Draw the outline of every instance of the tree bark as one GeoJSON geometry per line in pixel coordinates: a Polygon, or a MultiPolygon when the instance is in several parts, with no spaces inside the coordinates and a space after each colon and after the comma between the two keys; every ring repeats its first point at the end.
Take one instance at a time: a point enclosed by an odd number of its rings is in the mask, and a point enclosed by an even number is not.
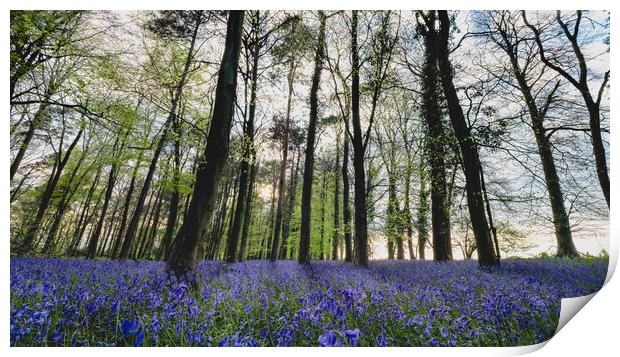
{"type": "Polygon", "coordinates": [[[318,92],[320,84],[320,80],[324,57],[325,27],[326,18],[323,12],[319,10],[319,17],[320,23],[319,28],[317,45],[315,55],[315,61],[310,94],[310,116],[307,137],[302,194],[300,238],[299,244],[298,261],[303,264],[308,264],[310,260],[311,214],[312,185],[313,181],[314,159],[314,151],[318,113],[318,92]]]}
{"type": "Polygon", "coordinates": [[[364,146],[360,120],[360,103],[359,72],[360,68],[357,39],[358,15],[357,10],[352,10],[351,35],[352,75],[351,98],[352,108],[353,142],[354,192],[355,218],[355,233],[356,263],[365,266],[368,264],[368,250],[367,243],[368,239],[367,226],[366,179],[364,164],[364,156],[365,150],[364,146]]]}
{"type": "Polygon", "coordinates": [[[42,220],[47,209],[48,208],[64,167],[65,167],[70,157],[73,150],[80,139],[85,128],[82,126],[62,158],[60,155],[62,149],[59,149],[55,170],[53,170],[52,175],[48,181],[46,188],[40,200],[35,218],[29,224],[22,244],[20,248],[17,252],[18,255],[29,254],[34,253],[35,248],[33,244],[36,236],[39,231],[42,220]]]}
{"type": "Polygon", "coordinates": [[[512,69],[512,74],[517,81],[520,90],[525,100],[530,116],[539,154],[541,161],[551,206],[557,244],[557,256],[563,256],[574,257],[579,256],[573,242],[569,218],[564,203],[564,199],[552,151],[550,139],[546,134],[544,123],[547,111],[559,86],[559,81],[548,95],[542,109],[537,106],[532,90],[519,63],[511,40],[509,39],[508,34],[503,28],[497,28],[498,31],[502,37],[503,44],[499,44],[504,50],[509,57],[512,69]]]}
{"type": "Polygon", "coordinates": [[[117,237],[115,237],[115,241],[111,257],[113,259],[117,259],[120,247],[123,240],[122,239],[123,234],[127,220],[132,196],[135,189],[137,174],[141,164],[143,156],[143,152],[140,152],[133,171],[128,191],[127,192],[123,208],[123,212],[121,220],[119,232],[117,237]]]}
{"type": "Polygon", "coordinates": [[[424,169],[424,158],[422,154],[420,158],[419,175],[420,184],[418,208],[416,226],[418,238],[418,256],[420,260],[425,260],[425,251],[426,243],[428,240],[428,200],[429,192],[426,185],[426,173],[424,169]]]}
{"type": "Polygon", "coordinates": [[[339,169],[340,151],[340,137],[338,134],[336,142],[336,158],[333,175],[335,179],[334,186],[334,201],[333,224],[332,245],[331,260],[337,260],[338,256],[338,250],[340,238],[340,225],[339,227],[340,219],[339,201],[340,199],[339,195],[340,177],[339,169]]]}
{"type": "Polygon", "coordinates": [[[252,205],[254,194],[255,185],[255,181],[258,169],[258,163],[250,168],[250,174],[248,188],[248,193],[246,201],[244,214],[243,225],[241,235],[241,240],[239,248],[238,260],[240,261],[244,259],[246,252],[246,247],[249,233],[249,229],[251,224],[252,218],[252,205]]]}
{"type": "Polygon", "coordinates": [[[347,134],[344,138],[342,173],[343,183],[343,215],[344,233],[345,253],[344,258],[345,262],[353,262],[353,251],[351,231],[351,217],[349,193],[349,187],[350,189],[348,172],[349,152],[349,139],[347,134]]]}
{"type": "Polygon", "coordinates": [[[250,174],[255,162],[254,133],[254,121],[256,109],[256,103],[258,71],[258,67],[261,47],[258,40],[259,22],[259,13],[257,12],[252,18],[252,29],[254,36],[251,47],[252,57],[252,65],[249,114],[244,128],[243,155],[240,166],[240,173],[239,188],[233,223],[228,236],[226,250],[226,261],[232,263],[237,261],[239,246],[239,239],[243,223],[243,219],[246,206],[246,198],[250,189],[248,182],[250,174]]]}
{"type": "Polygon", "coordinates": [[[522,11],[522,16],[525,23],[534,34],[541,59],[545,64],[569,81],[581,94],[588,110],[592,147],[595,160],[597,174],[608,208],[610,207],[610,183],[606,159],[606,155],[601,133],[600,118],[600,104],[602,95],[609,78],[609,71],[606,72],[597,97],[595,100],[589,88],[587,63],[579,45],[578,37],[579,25],[581,21],[582,11],[578,10],[575,28],[572,34],[567,25],[562,20],[560,16],[560,11],[557,11],[556,20],[562,29],[564,34],[571,44],[574,54],[578,61],[578,78],[576,78],[564,70],[559,66],[553,63],[547,58],[540,36],[540,31],[528,22],[526,16],[525,11],[522,11]]]}
{"type": "Polygon", "coordinates": [[[167,262],[169,266],[178,276],[194,269],[196,258],[196,249],[200,241],[200,234],[203,227],[207,226],[213,215],[215,208],[216,194],[223,169],[227,159],[228,153],[230,129],[234,110],[233,105],[236,93],[237,73],[244,11],[230,11],[227,23],[227,33],[221,67],[219,72],[216,90],[214,110],[211,122],[203,160],[199,163],[192,198],[186,216],[177,236],[173,250],[167,262]]]}
{"type": "Polygon", "coordinates": [[[292,105],[293,87],[294,62],[291,60],[287,78],[288,86],[287,108],[282,143],[282,159],[280,169],[280,173],[278,185],[278,200],[276,212],[276,219],[274,229],[273,244],[271,257],[271,261],[275,261],[278,256],[278,247],[280,240],[280,236],[284,206],[285,187],[286,175],[286,166],[288,159],[289,133],[290,123],[291,103],[292,105]]]}
{"type": "Polygon", "coordinates": [[[120,138],[117,137],[112,149],[113,161],[111,166],[102,208],[97,224],[90,238],[86,253],[88,259],[94,259],[97,251],[97,246],[101,233],[106,215],[109,202],[111,198],[114,186],[116,182],[117,170],[117,161],[116,156],[120,138]]]}
{"type": "Polygon", "coordinates": [[[439,31],[433,35],[435,40],[442,87],[448,104],[448,113],[461,150],[463,159],[466,183],[466,189],[469,212],[476,243],[479,264],[483,266],[493,266],[499,264],[494,249],[486,217],[481,188],[480,176],[478,166],[478,153],[477,146],[468,128],[453,81],[452,67],[449,58],[449,50],[448,46],[450,23],[447,11],[441,9],[438,14],[440,24],[439,31]]]}
{"type": "MultiPolygon", "coordinates": [[[[426,51],[423,70],[422,84],[423,102],[423,113],[427,126],[427,135],[426,139],[428,159],[430,165],[431,197],[431,216],[434,260],[439,261],[450,260],[449,253],[449,245],[451,245],[450,230],[450,219],[447,208],[446,172],[444,159],[446,155],[445,146],[445,136],[439,103],[437,80],[438,76],[437,69],[437,61],[431,37],[425,36],[426,51]]],[[[428,27],[434,28],[435,24],[434,16],[430,14],[428,27]]]]}

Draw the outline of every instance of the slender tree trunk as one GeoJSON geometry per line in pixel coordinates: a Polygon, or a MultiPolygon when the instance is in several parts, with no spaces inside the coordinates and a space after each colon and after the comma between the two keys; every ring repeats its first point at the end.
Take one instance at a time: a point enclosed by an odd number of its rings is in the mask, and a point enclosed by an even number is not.
{"type": "Polygon", "coordinates": [[[425,251],[426,243],[428,240],[428,198],[429,192],[426,185],[426,173],[424,169],[424,155],[420,155],[419,176],[420,183],[419,196],[418,211],[417,215],[416,228],[418,236],[418,256],[420,260],[425,260],[425,251]]]}
{"type": "Polygon", "coordinates": [[[152,249],[155,243],[156,237],[157,239],[158,228],[160,224],[160,215],[162,210],[163,202],[163,187],[160,191],[158,199],[157,199],[153,217],[152,216],[152,220],[149,220],[150,224],[150,230],[144,247],[138,255],[139,259],[151,259],[152,249]]]}
{"type": "Polygon", "coordinates": [[[168,116],[164,124],[162,132],[155,150],[141,191],[133,214],[128,226],[119,255],[119,259],[125,259],[128,255],[131,248],[136,233],[137,227],[143,208],[145,199],[150,187],[160,154],[168,138],[168,133],[170,126],[174,120],[181,97],[194,55],[194,49],[196,40],[202,17],[197,15],[195,25],[193,30],[191,42],[185,62],[183,71],[177,84],[174,93],[172,97],[171,106],[168,116]]]}
{"type": "Polygon", "coordinates": [[[327,198],[327,176],[325,171],[322,176],[322,182],[320,196],[321,206],[320,215],[321,219],[320,224],[320,249],[319,260],[325,260],[326,255],[325,252],[325,213],[326,211],[325,206],[327,198]]]}
{"type": "Polygon", "coordinates": [[[69,159],[73,150],[80,139],[84,130],[82,126],[62,158],[60,156],[60,148],[55,171],[54,170],[39,203],[36,215],[33,221],[31,221],[26,232],[21,248],[17,253],[20,255],[34,253],[35,248],[33,244],[42,222],[45,213],[51,201],[52,196],[55,190],[63,170],[69,159]]]}
{"type": "Polygon", "coordinates": [[[448,48],[450,21],[447,11],[441,9],[438,13],[440,24],[439,31],[436,35],[437,55],[442,86],[448,105],[448,113],[463,156],[468,206],[477,249],[479,264],[485,266],[498,265],[499,263],[495,255],[486,217],[482,195],[478,163],[478,153],[477,146],[468,128],[453,81],[453,77],[448,48]]]}
{"type": "Polygon", "coordinates": [[[267,246],[265,252],[265,257],[271,261],[272,244],[273,244],[272,238],[273,226],[275,222],[275,204],[276,184],[275,180],[272,185],[269,215],[269,220],[267,228],[266,237],[267,237],[266,242],[267,246]]]}
{"type": "Polygon", "coordinates": [[[121,201],[120,198],[117,198],[114,203],[111,216],[106,228],[103,233],[104,241],[97,253],[98,255],[103,256],[107,252],[109,252],[109,243],[111,242],[115,228],[115,224],[119,206],[121,201]]]}
{"type": "Polygon", "coordinates": [[[150,193],[145,207],[145,211],[142,216],[141,221],[138,228],[136,233],[137,239],[136,243],[132,247],[130,252],[127,258],[134,259],[139,259],[139,255],[144,246],[148,230],[149,223],[152,219],[154,214],[155,208],[155,204],[152,202],[157,200],[162,189],[158,190],[155,190],[150,193]]]}
{"type": "Polygon", "coordinates": [[[290,181],[288,196],[288,201],[286,211],[286,217],[282,225],[282,242],[280,252],[280,259],[286,259],[288,258],[287,254],[289,237],[290,233],[290,229],[292,217],[295,209],[295,198],[297,191],[297,186],[299,170],[301,155],[301,151],[298,147],[297,156],[294,163],[291,164],[290,181]]]}
{"type": "Polygon", "coordinates": [[[229,180],[231,181],[227,181],[223,192],[224,192],[220,206],[218,221],[216,228],[212,237],[210,246],[209,255],[209,259],[214,260],[217,258],[217,254],[219,249],[219,245],[223,234],[225,223],[226,218],[227,206],[229,200],[231,189],[233,189],[233,181],[236,182],[235,177],[229,180]]]}
{"type": "MultiPolygon", "coordinates": [[[[111,166],[102,208],[98,221],[89,241],[86,254],[88,259],[94,259],[97,251],[97,247],[100,235],[103,228],[108,206],[112,195],[114,186],[116,182],[117,170],[116,158],[117,152],[117,148],[119,144],[120,138],[117,137],[112,150],[113,158],[113,162],[111,166]]],[[[122,147],[120,151],[122,153],[122,147]]]]}
{"type": "Polygon", "coordinates": [[[192,198],[186,216],[177,236],[173,250],[167,262],[169,267],[179,275],[183,274],[193,269],[195,265],[197,247],[200,242],[200,234],[202,230],[211,221],[215,208],[216,194],[223,169],[227,160],[228,154],[229,138],[234,108],[234,103],[236,91],[237,73],[244,13],[243,11],[230,11],[227,23],[227,33],[221,67],[219,72],[216,90],[214,110],[210,126],[203,160],[199,162],[192,198]]]}
{"type": "Polygon", "coordinates": [[[113,247],[112,256],[111,254],[112,259],[117,259],[120,247],[121,247],[123,233],[127,220],[132,197],[136,182],[138,170],[140,168],[144,152],[141,152],[138,157],[136,161],[136,165],[134,168],[128,191],[127,192],[123,209],[123,212],[121,220],[120,227],[118,234],[115,238],[115,242],[113,247]]]}
{"type": "Polygon", "coordinates": [[[342,168],[343,188],[343,215],[344,233],[345,253],[344,258],[345,262],[352,262],[353,256],[353,252],[351,230],[351,218],[349,192],[350,185],[349,184],[348,168],[349,156],[349,142],[348,133],[344,137],[343,160],[342,168]]]}
{"type": "MultiPolygon", "coordinates": [[[[591,135],[591,140],[598,179],[606,201],[608,208],[610,207],[610,183],[606,159],[606,155],[601,133],[600,118],[600,100],[606,85],[609,78],[609,70],[605,74],[601,86],[598,93],[598,98],[594,101],[588,82],[588,71],[586,59],[581,50],[578,37],[579,25],[581,23],[582,13],[581,9],[576,11],[577,18],[573,33],[570,32],[567,24],[563,22],[560,15],[560,10],[556,14],[556,20],[562,29],[564,34],[571,44],[573,52],[578,62],[578,78],[567,72],[557,65],[549,61],[545,53],[539,30],[527,21],[525,10],[521,12],[525,25],[533,31],[542,62],[569,81],[581,94],[588,110],[591,135]]],[[[570,251],[570,247],[565,247],[570,251]]]]}
{"type": "Polygon", "coordinates": [[[241,235],[241,240],[239,248],[238,259],[239,261],[243,260],[246,252],[246,247],[249,230],[252,217],[251,218],[253,197],[254,195],[255,181],[258,169],[258,164],[254,165],[250,168],[250,174],[248,188],[248,193],[246,201],[244,214],[243,225],[241,235]]]}
{"type": "Polygon", "coordinates": [[[323,66],[324,54],[325,28],[326,17],[324,13],[320,10],[319,15],[320,24],[319,28],[318,39],[315,55],[315,62],[310,95],[310,113],[309,124],[307,134],[306,153],[305,158],[301,210],[301,223],[298,261],[303,264],[310,263],[311,211],[312,188],[314,165],[314,151],[316,132],[316,127],[318,116],[318,92],[320,84],[321,71],[323,66]]]}
{"type": "Polygon", "coordinates": [[[243,155],[240,167],[240,173],[239,190],[233,223],[228,236],[226,250],[226,261],[232,263],[236,262],[238,257],[239,241],[243,223],[243,218],[246,206],[246,199],[249,189],[249,176],[255,162],[254,133],[254,121],[255,117],[259,58],[261,49],[257,38],[259,29],[259,13],[257,12],[252,18],[253,33],[255,37],[251,48],[252,56],[252,66],[250,92],[250,102],[248,119],[245,125],[245,134],[243,142],[243,155]]]}
{"type": "Polygon", "coordinates": [[[94,193],[98,184],[102,171],[100,167],[95,176],[89,189],[85,200],[82,206],[81,213],[77,222],[75,228],[70,244],[67,250],[70,256],[74,256],[80,240],[81,236],[82,227],[86,224],[86,218],[88,214],[94,193]]]}
{"type": "Polygon", "coordinates": [[[274,261],[278,258],[278,249],[280,238],[284,205],[286,173],[286,166],[288,159],[289,133],[290,123],[290,118],[293,90],[294,61],[291,59],[288,76],[288,91],[287,108],[282,143],[282,159],[280,169],[280,174],[278,184],[278,198],[273,240],[274,243],[272,249],[271,260],[274,261]]]}
{"type": "Polygon", "coordinates": [[[80,176],[76,185],[72,187],[73,182],[80,166],[86,156],[83,152],[77,163],[71,172],[67,183],[64,189],[59,202],[50,228],[42,252],[43,255],[48,255],[52,252],[54,244],[54,239],[70,200],[82,180],[83,180],[84,174],[80,176]]]}
{"type": "Polygon", "coordinates": [[[546,183],[552,211],[557,244],[557,252],[558,256],[565,256],[572,257],[579,256],[573,243],[569,218],[564,203],[564,199],[552,151],[551,143],[544,126],[544,122],[547,110],[552,101],[559,84],[554,87],[547,97],[546,102],[541,110],[537,105],[532,90],[526,79],[525,75],[518,62],[517,55],[514,51],[508,38],[506,31],[502,29],[498,29],[505,43],[504,48],[510,60],[512,67],[512,73],[516,79],[527,106],[532,123],[532,127],[536,141],[546,183]]]}
{"type": "Polygon", "coordinates": [[[360,67],[359,60],[357,38],[358,14],[356,10],[352,11],[351,34],[352,72],[351,102],[352,106],[353,142],[354,192],[355,216],[355,232],[356,262],[361,265],[366,266],[368,263],[368,241],[366,189],[366,176],[364,166],[364,162],[365,150],[364,146],[360,120],[360,102],[359,71],[360,67]]]}
{"type": "Polygon", "coordinates": [[[336,145],[336,159],[333,172],[335,180],[334,187],[334,201],[333,224],[332,245],[331,260],[337,260],[338,256],[339,239],[340,235],[339,227],[340,220],[339,199],[340,201],[339,193],[340,175],[339,171],[340,149],[340,143],[339,136],[337,136],[336,145]]]}
{"type": "MultiPolygon", "coordinates": [[[[425,40],[426,50],[422,81],[423,105],[423,113],[427,126],[426,142],[428,146],[426,152],[429,156],[431,189],[431,216],[434,260],[439,261],[450,260],[449,248],[451,244],[450,229],[450,218],[448,212],[446,172],[444,159],[446,155],[445,144],[446,137],[444,131],[439,103],[437,80],[438,76],[437,69],[437,61],[433,47],[432,39],[427,36],[425,40]]],[[[434,18],[430,17],[432,23],[428,26],[434,26],[434,18]]]]}
{"type": "Polygon", "coordinates": [[[170,201],[170,208],[168,214],[165,233],[162,243],[158,251],[156,259],[158,260],[162,258],[167,259],[169,255],[175,229],[178,217],[178,213],[180,198],[179,185],[181,165],[180,158],[180,127],[178,118],[173,118],[173,129],[175,141],[174,142],[174,158],[173,181],[173,186],[170,201]]]}
{"type": "Polygon", "coordinates": [[[49,101],[51,94],[47,90],[43,100],[44,103],[40,104],[35,113],[33,119],[29,124],[28,129],[24,138],[16,155],[11,164],[10,169],[10,181],[13,181],[14,176],[19,168],[25,154],[34,136],[36,130],[41,124],[46,117],[45,112],[49,105],[45,103],[49,101]]]}
{"type": "MultiPolygon", "coordinates": [[[[411,213],[410,202],[411,178],[412,163],[410,157],[409,151],[407,151],[407,165],[405,179],[405,192],[404,205],[403,209],[405,212],[406,227],[407,241],[407,245],[409,257],[410,261],[415,259],[415,255],[413,247],[413,222],[411,213]]],[[[408,145],[406,142],[405,146],[408,150],[408,145]]]]}

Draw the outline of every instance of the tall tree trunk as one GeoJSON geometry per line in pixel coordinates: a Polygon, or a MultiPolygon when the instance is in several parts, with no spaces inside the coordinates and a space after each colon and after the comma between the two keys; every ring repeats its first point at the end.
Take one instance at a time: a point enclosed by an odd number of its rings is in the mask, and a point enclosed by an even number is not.
{"type": "Polygon", "coordinates": [[[246,205],[246,198],[250,188],[248,184],[250,173],[255,162],[254,133],[254,121],[255,117],[259,58],[261,49],[258,38],[259,34],[259,11],[252,15],[252,29],[254,36],[251,48],[252,56],[252,66],[250,92],[250,99],[249,114],[244,128],[243,155],[240,166],[240,173],[239,188],[233,223],[228,235],[225,260],[232,263],[237,261],[239,246],[239,239],[243,223],[243,218],[246,205]]]}
{"type": "Polygon", "coordinates": [[[115,200],[114,205],[112,211],[111,217],[107,225],[107,228],[103,230],[104,242],[98,250],[97,254],[101,256],[110,251],[109,243],[111,242],[115,228],[116,224],[115,224],[119,206],[121,202],[120,197],[115,200]]]}
{"type": "Polygon", "coordinates": [[[160,222],[160,215],[162,210],[163,202],[163,187],[158,196],[159,196],[156,202],[154,212],[152,219],[147,222],[150,222],[150,227],[149,227],[147,223],[147,228],[150,228],[146,241],[143,249],[139,252],[138,257],[140,259],[150,259],[151,257],[152,249],[155,243],[157,237],[157,233],[160,222]]]}
{"type": "Polygon", "coordinates": [[[276,219],[274,229],[273,244],[272,249],[271,260],[274,261],[278,258],[278,248],[280,240],[280,235],[282,223],[284,204],[286,173],[286,166],[288,159],[289,133],[290,123],[290,117],[293,92],[294,60],[290,60],[289,72],[287,77],[288,87],[287,108],[282,143],[282,159],[280,169],[280,174],[278,184],[278,200],[276,212],[276,219]]]}
{"type": "Polygon", "coordinates": [[[275,180],[272,185],[269,215],[268,214],[269,219],[267,227],[266,238],[267,236],[266,242],[265,257],[271,260],[272,244],[273,243],[272,238],[273,226],[275,222],[275,198],[276,190],[277,186],[275,180]]]}
{"type": "Polygon", "coordinates": [[[428,200],[429,192],[426,185],[426,173],[424,167],[424,155],[420,155],[419,176],[420,184],[419,195],[418,210],[417,215],[416,228],[418,236],[418,256],[420,260],[425,260],[425,251],[426,243],[428,240],[428,200]]]}
{"type": "Polygon", "coordinates": [[[216,88],[214,111],[210,126],[203,160],[200,161],[196,176],[196,180],[190,205],[183,223],[176,238],[172,253],[167,262],[169,267],[179,275],[194,269],[195,264],[197,247],[200,242],[200,234],[203,228],[209,224],[215,209],[216,194],[223,169],[228,156],[229,138],[234,108],[234,102],[236,93],[237,73],[244,13],[243,11],[230,11],[228,18],[225,46],[216,88]]]}
{"type": "Polygon", "coordinates": [[[16,155],[11,164],[10,169],[10,181],[12,181],[16,173],[19,168],[25,154],[34,136],[35,132],[44,120],[46,116],[45,115],[45,111],[50,105],[46,103],[49,101],[51,94],[48,89],[46,92],[42,102],[37,109],[32,120],[29,125],[25,136],[16,155]]]}
{"type": "Polygon", "coordinates": [[[324,56],[325,28],[326,18],[323,12],[319,10],[319,17],[320,23],[319,28],[317,45],[315,53],[315,61],[310,94],[310,115],[307,136],[306,150],[304,168],[301,210],[301,222],[298,261],[303,264],[310,263],[311,211],[312,188],[314,165],[314,150],[316,135],[316,127],[318,116],[318,92],[320,84],[321,71],[323,66],[324,56]]]}
{"type": "Polygon", "coordinates": [[[368,263],[368,241],[366,189],[366,176],[364,166],[364,162],[365,150],[364,146],[360,120],[360,101],[359,72],[360,68],[357,39],[358,14],[355,9],[352,13],[351,30],[352,75],[351,97],[352,109],[353,141],[354,193],[355,217],[355,232],[356,262],[365,267],[368,263]]]}
{"type": "Polygon", "coordinates": [[[327,176],[325,171],[322,176],[322,182],[320,196],[321,205],[320,216],[320,241],[320,249],[319,260],[325,260],[326,255],[325,252],[325,214],[326,210],[325,208],[327,197],[327,176]]]}
{"type": "Polygon", "coordinates": [[[172,242],[177,222],[180,197],[179,187],[181,166],[180,157],[180,125],[178,118],[173,118],[174,146],[174,162],[172,191],[170,199],[170,207],[169,209],[164,237],[156,256],[158,260],[162,258],[167,259],[169,255],[172,242]]]}
{"type": "MultiPolygon", "coordinates": [[[[600,116],[600,104],[605,87],[609,79],[609,71],[606,71],[595,101],[588,83],[588,70],[586,60],[581,50],[578,37],[579,25],[581,22],[582,10],[576,11],[577,18],[573,33],[570,32],[567,24],[563,22],[560,15],[560,10],[556,14],[556,20],[562,29],[564,34],[571,44],[573,52],[578,62],[578,78],[576,78],[568,72],[564,70],[559,66],[551,62],[546,56],[539,30],[530,24],[527,20],[525,11],[522,11],[522,16],[526,25],[534,33],[541,59],[545,64],[569,81],[579,92],[583,98],[589,113],[589,122],[591,134],[591,142],[596,166],[597,176],[607,204],[608,208],[610,207],[610,182],[606,159],[606,155],[601,133],[600,116]]],[[[565,248],[570,250],[570,246],[565,248]]]]}
{"type": "Polygon", "coordinates": [[[345,253],[344,258],[345,262],[353,262],[353,252],[351,230],[351,218],[349,192],[350,187],[349,182],[348,170],[349,154],[349,141],[348,134],[344,134],[343,162],[342,167],[343,189],[343,215],[344,233],[345,253]]]}
{"type": "Polygon", "coordinates": [[[94,193],[99,182],[100,177],[103,170],[100,167],[96,174],[88,191],[87,195],[83,204],[81,212],[72,237],[71,241],[67,250],[69,256],[74,256],[75,254],[81,238],[81,234],[83,227],[86,223],[86,218],[88,214],[94,193]]]}
{"type": "Polygon", "coordinates": [[[139,155],[136,161],[136,165],[133,171],[132,176],[128,190],[126,195],[125,202],[123,208],[123,212],[121,220],[119,232],[117,237],[115,237],[115,242],[113,247],[112,256],[111,254],[112,259],[117,259],[120,248],[123,241],[122,238],[129,212],[131,201],[137,178],[137,174],[141,164],[144,153],[142,150],[139,155]]]}
{"type": "Polygon", "coordinates": [[[239,248],[238,259],[239,261],[243,260],[246,252],[246,246],[251,222],[252,206],[253,199],[254,195],[255,181],[258,169],[258,163],[250,168],[250,174],[248,188],[248,193],[246,201],[244,214],[243,225],[241,235],[241,240],[239,248]]]}
{"type": "MultiPolygon", "coordinates": [[[[450,229],[450,218],[448,212],[446,172],[444,159],[446,155],[445,144],[445,136],[439,103],[437,80],[438,76],[437,69],[437,61],[431,37],[425,36],[425,43],[426,49],[422,80],[423,106],[422,110],[427,126],[427,136],[425,141],[429,148],[425,152],[429,155],[431,190],[431,216],[434,260],[439,261],[450,260],[449,248],[451,244],[450,229]]],[[[434,27],[435,20],[432,14],[429,18],[429,26],[434,27]]]]}
{"type": "Polygon", "coordinates": [[[69,176],[69,178],[61,196],[54,215],[53,222],[47,236],[42,253],[44,255],[48,255],[51,253],[54,246],[54,239],[70,200],[75,192],[78,188],[85,175],[85,174],[80,175],[76,184],[73,188],[73,182],[78,171],[82,163],[86,156],[86,152],[83,152],[69,176]]]}
{"type": "Polygon", "coordinates": [[[286,211],[286,217],[282,225],[282,242],[279,255],[281,259],[287,259],[288,244],[292,217],[295,209],[295,198],[297,191],[297,185],[301,155],[301,151],[298,147],[297,151],[297,155],[296,159],[294,158],[295,163],[291,165],[290,180],[288,196],[288,201],[286,211]]]}
{"type": "Polygon", "coordinates": [[[411,179],[412,163],[410,156],[409,148],[407,142],[405,142],[405,147],[407,150],[407,165],[405,179],[405,192],[404,205],[403,209],[405,213],[404,219],[406,220],[407,247],[410,261],[415,259],[415,255],[413,247],[413,222],[411,213],[410,202],[411,179]]]}
{"type": "Polygon", "coordinates": [[[226,224],[227,212],[229,197],[235,197],[235,194],[238,181],[236,177],[231,177],[229,181],[227,181],[224,189],[225,195],[222,200],[220,211],[219,215],[220,215],[218,224],[212,240],[209,259],[216,260],[218,257],[219,248],[221,240],[224,235],[224,231],[226,224]],[[231,196],[231,191],[233,193],[231,196]]]}
{"type": "Polygon", "coordinates": [[[443,90],[448,104],[448,113],[461,150],[463,159],[466,183],[466,189],[469,212],[476,243],[479,264],[485,266],[491,266],[499,264],[493,248],[492,238],[489,231],[482,195],[480,177],[478,165],[478,153],[477,146],[466,122],[453,81],[452,67],[449,58],[449,50],[448,45],[449,37],[450,21],[447,11],[441,9],[438,14],[440,24],[439,32],[434,35],[436,43],[438,63],[443,90]]]}
{"type": "Polygon", "coordinates": [[[51,201],[52,196],[55,190],[63,170],[69,159],[73,150],[80,139],[85,128],[82,126],[62,158],[60,155],[61,149],[58,150],[58,157],[55,169],[52,174],[39,203],[36,215],[33,221],[29,223],[23,242],[17,253],[20,255],[34,253],[35,248],[33,244],[37,234],[38,233],[45,213],[51,201]]]}
{"type": "Polygon", "coordinates": [[[202,16],[197,16],[195,25],[193,31],[190,46],[185,61],[183,71],[180,77],[171,100],[171,106],[160,137],[154,153],[141,191],[133,214],[128,226],[123,242],[119,256],[120,259],[125,259],[128,255],[134,239],[146,196],[150,188],[150,186],[159,157],[168,138],[168,134],[170,126],[174,120],[181,97],[194,55],[194,49],[199,28],[202,20],[202,16]]]}
{"type": "MultiPolygon", "coordinates": [[[[100,235],[102,230],[108,207],[116,181],[117,171],[117,161],[116,156],[120,138],[117,137],[112,149],[113,161],[110,170],[105,194],[103,204],[99,218],[99,219],[89,241],[86,254],[88,259],[94,259],[97,251],[97,247],[100,235]]],[[[120,151],[122,152],[122,147],[120,151]]]]}
{"type": "Polygon", "coordinates": [[[340,175],[339,171],[340,149],[340,137],[338,134],[336,142],[336,159],[333,172],[335,180],[334,187],[334,201],[333,224],[332,245],[331,260],[337,260],[338,256],[338,252],[340,232],[339,230],[340,228],[340,215],[339,204],[340,196],[339,198],[340,175]]]}
{"type": "Polygon", "coordinates": [[[499,28],[498,30],[504,42],[504,49],[510,60],[512,68],[512,74],[516,79],[527,106],[532,123],[532,127],[536,141],[543,169],[544,175],[552,210],[557,246],[557,256],[563,256],[574,257],[578,255],[573,242],[569,218],[564,203],[564,199],[552,151],[552,147],[544,126],[544,122],[547,111],[559,86],[559,81],[548,95],[542,109],[537,106],[532,90],[518,61],[517,54],[512,46],[507,33],[503,28],[499,28]]]}

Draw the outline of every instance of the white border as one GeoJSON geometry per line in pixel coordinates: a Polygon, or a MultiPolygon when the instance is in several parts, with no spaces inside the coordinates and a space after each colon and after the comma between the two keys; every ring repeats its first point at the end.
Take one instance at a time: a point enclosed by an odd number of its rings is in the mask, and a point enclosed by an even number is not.
{"type": "MultiPolygon", "coordinates": [[[[110,0],[94,3],[73,0],[51,1],[38,0],[32,1],[5,1],[0,4],[3,11],[0,18],[1,46],[5,52],[9,48],[9,9],[108,9],[112,10],[205,8],[214,9],[429,9],[429,5],[439,9],[533,9],[546,10],[559,9],[566,10],[580,8],[611,10],[613,19],[618,2],[594,0],[584,1],[567,0],[542,2],[529,0],[502,2],[485,0],[451,1],[442,0],[424,1],[360,0],[354,1],[315,0],[311,2],[276,0],[251,1],[245,0],[212,1],[156,0],[141,3],[124,0],[110,0]]],[[[404,356],[413,354],[436,355],[454,354],[478,356],[517,355],[534,351],[544,346],[537,354],[541,356],[576,355],[610,355],[610,351],[617,350],[617,323],[619,318],[620,284],[617,278],[609,281],[616,267],[618,256],[618,235],[620,222],[614,220],[612,211],[610,233],[610,268],[607,278],[609,282],[561,331],[546,344],[513,348],[455,348],[447,349],[425,348],[396,348],[378,350],[374,348],[352,349],[323,349],[320,354],[337,355],[353,353],[364,356],[387,353],[404,356]]],[[[2,304],[0,310],[3,322],[0,328],[2,339],[0,350],[5,355],[26,355],[44,353],[51,356],[91,354],[95,356],[109,356],[111,350],[107,348],[74,349],[68,348],[57,349],[9,348],[9,308],[10,304],[9,255],[9,203],[8,190],[0,190],[0,226],[7,227],[0,246],[0,275],[4,280],[4,292],[1,296],[2,304]]],[[[317,352],[313,349],[297,347],[293,348],[264,348],[249,350],[234,349],[160,348],[143,348],[139,349],[115,348],[113,353],[166,356],[172,352],[185,356],[215,353],[219,355],[244,354],[250,353],[259,356],[284,355],[310,355],[317,352]]],[[[0,58],[0,76],[3,84],[0,90],[6,99],[7,92],[9,56],[5,53],[0,58]]],[[[7,151],[9,139],[8,120],[0,128],[0,138],[3,149],[7,151]]],[[[617,147],[610,145],[610,168],[619,168],[617,147]]],[[[611,129],[612,135],[620,129],[619,118],[613,118],[615,100],[611,102],[611,129]]],[[[617,66],[617,56],[612,48],[611,54],[612,82],[617,66]]],[[[0,156],[0,168],[9,167],[8,152],[0,156]]],[[[4,172],[0,179],[0,187],[9,187],[8,175],[4,172]]],[[[611,29],[612,47],[619,35],[613,23],[611,29]]],[[[612,185],[612,202],[618,205],[618,190],[614,190],[612,185]]],[[[9,113],[8,102],[2,101],[2,113],[9,113]]],[[[610,170],[613,183],[614,172],[610,170]]],[[[615,84],[610,90],[614,92],[615,84]]]]}

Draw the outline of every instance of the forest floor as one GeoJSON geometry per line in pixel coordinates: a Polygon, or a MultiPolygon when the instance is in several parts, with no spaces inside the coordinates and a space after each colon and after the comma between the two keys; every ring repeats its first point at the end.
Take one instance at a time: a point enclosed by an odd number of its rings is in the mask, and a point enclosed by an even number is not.
{"type": "Polygon", "coordinates": [[[325,261],[303,266],[291,261],[250,261],[229,265],[219,262],[200,262],[196,274],[197,283],[192,289],[169,273],[164,263],[149,261],[108,261],[12,258],[10,270],[10,346],[367,346],[498,346],[534,344],[549,339],[557,327],[561,298],[590,294],[601,288],[606,275],[608,260],[601,258],[571,260],[549,259],[511,259],[503,261],[501,268],[483,272],[474,261],[458,261],[443,263],[424,261],[372,261],[367,269],[341,262],[325,261]]]}

